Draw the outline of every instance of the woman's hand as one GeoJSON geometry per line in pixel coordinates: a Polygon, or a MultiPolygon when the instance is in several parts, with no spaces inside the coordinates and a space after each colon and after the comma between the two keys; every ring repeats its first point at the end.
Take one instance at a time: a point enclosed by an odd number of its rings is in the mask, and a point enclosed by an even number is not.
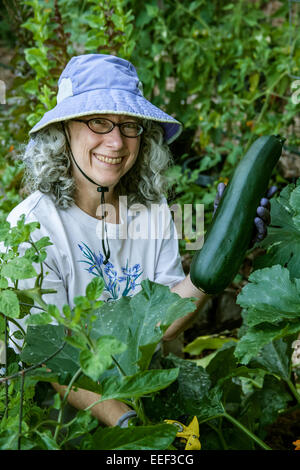
{"type": "MultiPolygon", "coordinates": [[[[270,214],[270,203],[269,199],[275,194],[278,188],[275,186],[271,186],[267,192],[266,196],[261,199],[256,213],[257,215],[254,220],[255,232],[252,239],[250,247],[251,247],[257,242],[262,241],[266,237],[267,233],[267,227],[270,223],[271,219],[270,214]]],[[[225,183],[219,183],[217,187],[217,193],[216,197],[214,201],[214,208],[213,215],[214,215],[225,190],[226,186],[225,183]]]]}

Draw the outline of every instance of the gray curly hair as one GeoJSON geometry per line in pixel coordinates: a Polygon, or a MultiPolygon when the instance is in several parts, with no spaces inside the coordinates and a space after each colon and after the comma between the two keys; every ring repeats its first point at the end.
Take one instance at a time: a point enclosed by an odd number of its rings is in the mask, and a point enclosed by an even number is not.
{"type": "MultiPolygon", "coordinates": [[[[62,130],[60,123],[50,125],[36,134],[33,141],[26,149],[22,156],[25,166],[23,180],[25,192],[29,194],[37,190],[43,193],[50,193],[54,195],[57,207],[65,209],[74,204],[76,188],[75,182],[71,171],[72,167],[65,135],[62,130]]],[[[160,202],[163,194],[166,194],[168,185],[165,172],[172,165],[173,161],[168,145],[163,142],[163,128],[152,120],[143,120],[142,124],[145,130],[142,136],[141,146],[138,158],[132,168],[122,178],[118,184],[117,189],[119,195],[126,195],[129,204],[140,203],[148,205],[152,202],[160,202]]]]}

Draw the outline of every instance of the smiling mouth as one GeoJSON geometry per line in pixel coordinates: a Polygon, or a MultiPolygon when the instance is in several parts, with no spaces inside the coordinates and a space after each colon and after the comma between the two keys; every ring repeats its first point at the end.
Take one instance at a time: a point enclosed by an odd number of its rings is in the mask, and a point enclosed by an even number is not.
{"type": "Polygon", "coordinates": [[[94,152],[93,155],[97,160],[107,163],[113,164],[117,164],[121,163],[121,162],[124,157],[115,157],[113,158],[105,156],[95,154],[94,152]]]}

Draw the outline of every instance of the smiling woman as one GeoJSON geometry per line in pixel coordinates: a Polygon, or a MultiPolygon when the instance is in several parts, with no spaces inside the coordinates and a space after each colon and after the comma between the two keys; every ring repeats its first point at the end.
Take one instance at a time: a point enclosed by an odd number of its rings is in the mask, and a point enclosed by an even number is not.
{"type": "MultiPolygon", "coordinates": [[[[46,113],[30,132],[31,139],[24,154],[25,172],[25,187],[30,195],[8,215],[8,221],[15,227],[21,215],[25,214],[25,223],[38,221],[41,227],[32,234],[33,242],[49,236],[52,245],[47,247],[43,288],[55,290],[56,294],[47,294],[46,302],[57,306],[61,312],[64,305],[75,307],[74,297],[85,296],[86,287],[94,276],[102,278],[105,287],[99,299],[109,302],[124,296],[133,296],[141,290],[141,281],[146,279],[168,287],[182,297],[194,297],[195,310],[171,324],[164,336],[165,341],[173,339],[192,323],[208,296],[193,285],[189,276],[185,275],[182,267],[176,231],[166,199],[167,187],[164,172],[172,161],[168,145],[181,133],[181,124],[145,99],[136,70],[130,62],[114,56],[102,54],[91,54],[74,57],[67,65],[60,78],[56,106],[46,113]],[[170,233],[169,237],[155,238],[151,236],[136,239],[128,236],[127,229],[136,215],[129,210],[133,203],[143,204],[148,212],[154,233],[170,233]],[[109,220],[104,213],[104,203],[109,203],[116,208],[116,221],[109,220]],[[162,216],[156,211],[157,216],[151,217],[151,203],[165,204],[167,209],[162,216]],[[126,196],[129,209],[118,213],[121,196],[126,196]],[[103,231],[97,230],[100,217],[103,231]]],[[[129,418],[134,412],[125,404],[115,400],[109,400],[92,406],[100,397],[83,389],[69,393],[68,401],[79,410],[91,407],[93,413],[103,424],[126,426],[129,418]]],[[[19,282],[20,290],[33,287],[33,279],[26,279],[19,282]]],[[[64,395],[64,387],[54,383],[54,388],[64,395]]],[[[26,329],[25,318],[20,321],[26,329]]],[[[36,263],[37,273],[41,267],[36,263]]],[[[36,313],[36,309],[32,308],[30,313],[36,313]]]]}
{"type": "MultiPolygon", "coordinates": [[[[15,226],[20,215],[26,213],[26,222],[38,221],[41,228],[33,233],[34,241],[48,235],[53,245],[48,246],[43,287],[55,289],[57,294],[48,294],[46,301],[57,305],[60,310],[66,304],[73,308],[75,296],[85,295],[86,286],[95,275],[101,277],[105,286],[100,299],[107,301],[115,300],[123,296],[133,296],[141,290],[141,281],[147,279],[167,286],[184,297],[197,297],[200,305],[207,297],[195,288],[183,272],[174,223],[168,208],[163,217],[150,218],[156,232],[170,232],[170,238],[155,239],[151,236],[141,239],[131,238],[124,232],[136,216],[129,211],[133,203],[143,204],[151,217],[151,203],[168,205],[165,196],[167,192],[165,170],[172,164],[172,158],[168,145],[181,133],[181,126],[179,122],[156,107],[144,98],[141,85],[135,69],[130,62],[114,56],[98,54],[73,57],[60,77],[56,107],[46,113],[30,132],[31,139],[23,156],[26,169],[24,177],[25,188],[29,196],[9,214],[8,219],[15,226]],[[98,212],[104,203],[111,203],[116,209],[116,220],[112,221],[98,212]],[[118,212],[121,196],[126,196],[128,210],[118,212]],[[99,218],[102,224],[102,232],[98,230],[99,218]]],[[[92,413],[104,424],[125,426],[133,412],[123,403],[113,400],[92,406],[92,413]]],[[[69,402],[77,408],[86,408],[99,399],[98,395],[82,390],[69,394],[69,402]]],[[[165,340],[172,339],[190,323],[191,317],[187,316],[183,321],[174,325],[166,332],[165,340]]],[[[32,287],[29,279],[22,281],[22,287],[32,287]]],[[[63,394],[64,388],[54,383],[56,390],[63,394]]]]}
{"type": "MultiPolygon", "coordinates": [[[[43,193],[51,193],[56,195],[56,204],[62,209],[66,209],[74,204],[77,188],[75,182],[72,161],[67,144],[67,138],[60,123],[50,125],[46,128],[38,132],[27,147],[23,156],[25,167],[24,181],[25,191],[29,194],[38,190],[43,193]]],[[[161,199],[162,188],[167,188],[167,182],[165,176],[166,169],[172,165],[172,156],[168,146],[164,141],[164,133],[162,127],[154,121],[145,119],[141,120],[144,130],[141,139],[139,157],[135,162],[134,168],[129,171],[120,179],[116,189],[119,195],[126,195],[128,199],[128,204],[141,203],[148,205],[152,202],[158,203],[161,199]]],[[[66,131],[71,123],[67,121],[65,125],[66,131]]],[[[95,192],[95,187],[90,185],[91,189],[95,192]]],[[[99,204],[99,196],[97,204],[99,204]]]]}

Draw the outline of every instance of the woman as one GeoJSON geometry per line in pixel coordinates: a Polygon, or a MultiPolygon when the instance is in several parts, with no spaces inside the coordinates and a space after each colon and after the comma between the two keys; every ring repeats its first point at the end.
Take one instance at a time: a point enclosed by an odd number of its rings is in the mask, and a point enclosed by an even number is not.
{"type": "MultiPolygon", "coordinates": [[[[53,244],[48,249],[45,263],[48,274],[45,278],[43,287],[56,289],[57,294],[47,296],[46,302],[56,304],[60,309],[65,303],[73,307],[73,297],[85,294],[85,287],[95,275],[103,278],[105,286],[102,298],[107,301],[116,299],[123,295],[135,295],[140,289],[141,280],[148,279],[167,286],[181,297],[196,297],[195,311],[171,325],[163,337],[165,341],[171,340],[189,326],[208,297],[196,288],[182,269],[174,227],[169,209],[165,213],[166,217],[160,218],[150,212],[151,204],[167,203],[162,195],[165,188],[163,173],[172,161],[168,146],[181,132],[180,123],[150,103],[143,97],[141,83],[132,64],[116,56],[92,54],[72,58],[60,77],[56,107],[45,114],[39,123],[30,131],[31,139],[24,156],[26,167],[25,182],[31,194],[9,214],[8,219],[14,226],[22,213],[26,213],[26,222],[38,220],[41,228],[33,233],[35,239],[48,235],[53,244]],[[145,217],[160,230],[160,237],[152,238],[148,236],[144,238],[128,236],[128,222],[133,223],[137,214],[124,208],[124,197],[130,209],[134,203],[143,204],[145,217]],[[113,209],[104,219],[101,209],[104,203],[113,209]],[[170,229],[171,237],[162,236],[170,229]]],[[[126,426],[129,418],[135,413],[126,405],[114,399],[93,406],[92,412],[101,422],[109,426],[117,425],[126,426]]],[[[95,402],[100,396],[84,390],[69,393],[69,402],[77,408],[83,409],[95,402]]],[[[269,217],[268,209],[260,208],[262,218],[267,222],[269,217]]],[[[63,394],[65,388],[55,383],[54,388],[63,394]]],[[[266,229],[260,217],[259,222],[266,229]]]]}

